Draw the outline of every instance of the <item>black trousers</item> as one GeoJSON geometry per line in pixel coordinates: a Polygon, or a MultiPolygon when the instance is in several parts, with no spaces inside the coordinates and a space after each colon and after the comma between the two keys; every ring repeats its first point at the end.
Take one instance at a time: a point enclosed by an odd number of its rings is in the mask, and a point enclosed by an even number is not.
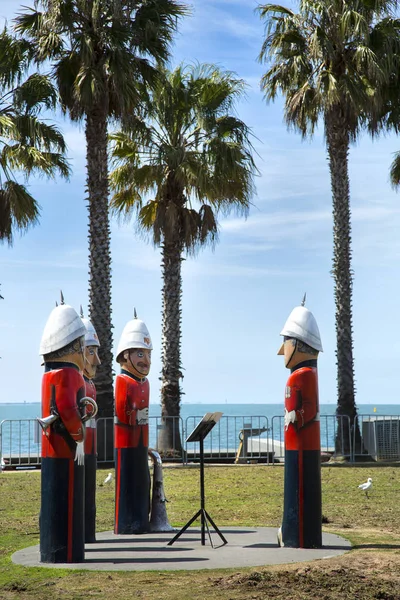
{"type": "Polygon", "coordinates": [[[284,508],[282,526],[282,540],[285,547],[302,548],[322,548],[322,516],[320,450],[306,450],[301,452],[294,450],[285,450],[284,481],[284,508]]]}
{"type": "Polygon", "coordinates": [[[148,447],[141,446],[134,448],[129,448],[115,449],[116,481],[115,534],[132,534],[143,533],[149,531],[150,491],[150,474],[148,464],[148,447]]]}
{"type": "Polygon", "coordinates": [[[84,466],[78,466],[73,459],[49,458],[42,458],[41,467],[41,501],[40,524],[40,552],[41,562],[48,563],[78,563],[84,561],[84,542],[85,538],[84,523],[84,466]]]}

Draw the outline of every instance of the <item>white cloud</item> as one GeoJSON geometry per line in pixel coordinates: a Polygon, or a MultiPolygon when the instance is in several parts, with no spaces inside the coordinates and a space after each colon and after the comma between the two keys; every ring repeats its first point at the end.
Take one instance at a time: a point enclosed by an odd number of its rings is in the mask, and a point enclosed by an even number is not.
{"type": "Polygon", "coordinates": [[[161,256],[160,255],[160,249],[155,248],[151,243],[146,241],[135,232],[135,224],[133,220],[131,223],[121,223],[119,226],[116,221],[112,221],[112,250],[113,264],[117,265],[133,267],[146,271],[160,271],[161,256]]]}
{"type": "Polygon", "coordinates": [[[187,18],[181,22],[180,30],[185,36],[191,33],[200,34],[205,34],[204,23],[207,23],[206,35],[217,32],[222,36],[227,35],[240,39],[241,43],[245,40],[254,44],[255,39],[260,46],[263,27],[258,17],[253,13],[253,9],[258,5],[254,3],[237,2],[233,3],[225,2],[203,2],[194,6],[191,17],[187,18]],[[240,12],[240,8],[246,8],[246,18],[243,18],[240,12]],[[231,4],[235,5],[234,9],[231,4]],[[239,12],[235,13],[238,8],[239,12]]]}
{"type": "Polygon", "coordinates": [[[227,232],[241,232],[245,231],[251,235],[257,236],[261,233],[272,228],[276,231],[277,226],[284,226],[285,230],[294,225],[315,223],[316,222],[326,222],[331,220],[331,212],[324,210],[322,211],[313,211],[285,212],[265,213],[252,216],[245,220],[237,218],[225,221],[221,224],[221,228],[227,232]]]}
{"type": "Polygon", "coordinates": [[[265,268],[261,266],[238,265],[232,264],[232,260],[228,263],[207,262],[194,260],[189,260],[184,263],[182,270],[183,276],[196,277],[203,276],[207,277],[212,276],[214,277],[229,276],[249,278],[270,277],[296,277],[304,278],[305,276],[310,277],[310,273],[305,269],[303,270],[287,268],[265,268]]]}

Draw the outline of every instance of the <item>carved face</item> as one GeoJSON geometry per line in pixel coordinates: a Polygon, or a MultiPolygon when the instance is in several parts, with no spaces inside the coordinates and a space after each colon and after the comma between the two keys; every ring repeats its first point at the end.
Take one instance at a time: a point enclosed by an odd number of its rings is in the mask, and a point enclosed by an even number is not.
{"type": "Polygon", "coordinates": [[[294,362],[296,362],[297,354],[298,354],[296,346],[297,346],[295,338],[288,338],[284,340],[283,351],[285,367],[290,368],[294,366],[294,362]]]}
{"type": "Polygon", "coordinates": [[[284,336],[284,341],[279,350],[277,355],[284,355],[285,368],[291,369],[300,363],[312,359],[316,359],[318,356],[318,352],[302,342],[294,338],[284,336]]]}
{"type": "Polygon", "coordinates": [[[89,379],[93,379],[96,374],[97,366],[101,364],[98,354],[98,346],[85,346],[84,357],[85,362],[84,369],[84,375],[89,379]]]}
{"type": "Polygon", "coordinates": [[[141,348],[127,350],[124,354],[125,359],[126,358],[127,362],[122,366],[127,370],[131,372],[135,375],[141,378],[146,377],[150,371],[151,361],[151,350],[141,348]]]}

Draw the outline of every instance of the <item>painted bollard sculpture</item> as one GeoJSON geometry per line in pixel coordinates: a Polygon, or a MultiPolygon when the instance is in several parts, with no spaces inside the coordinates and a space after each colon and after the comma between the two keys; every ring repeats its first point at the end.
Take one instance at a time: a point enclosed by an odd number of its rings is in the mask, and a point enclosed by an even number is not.
{"type": "Polygon", "coordinates": [[[297,548],[322,548],[322,522],[319,409],[317,369],[317,357],[322,348],[318,326],[312,313],[303,305],[295,308],[291,313],[281,333],[285,340],[277,353],[284,356],[285,366],[292,371],[286,385],[285,396],[284,438],[285,444],[284,485],[284,505],[282,525],[278,534],[278,539],[281,546],[297,548]]]}
{"type": "MultiPolygon", "coordinates": [[[[91,411],[86,413],[88,418],[85,424],[85,441],[84,445],[85,459],[85,543],[94,543],[96,540],[96,487],[97,453],[96,420],[94,415],[91,411]]],[[[81,307],[81,319],[86,328],[85,339],[84,364],[83,376],[85,384],[85,396],[91,398],[96,402],[96,388],[93,380],[96,374],[97,366],[101,363],[98,354],[98,349],[100,345],[98,337],[94,327],[90,320],[84,317],[81,307]]],[[[91,409],[90,404],[86,409],[91,409]]]]}
{"type": "Polygon", "coordinates": [[[116,534],[135,534],[149,531],[150,487],[150,474],[148,464],[148,429],[149,383],[147,377],[150,369],[152,344],[149,332],[144,322],[138,319],[135,311],[133,320],[127,323],[122,333],[117,350],[117,361],[121,367],[121,374],[116,377],[115,386],[115,435],[114,439],[116,480],[115,489],[115,526],[114,530],[116,534]]]}
{"type": "Polygon", "coordinates": [[[40,353],[44,359],[45,372],[42,381],[42,417],[39,421],[43,429],[42,440],[41,465],[40,555],[41,562],[50,563],[75,563],[84,561],[84,459],[85,411],[88,404],[97,410],[94,400],[85,397],[85,384],[81,373],[84,367],[84,337],[86,329],[78,314],[71,306],[64,304],[62,299],[62,304],[53,309],[46,324],[40,346],[40,353]]]}

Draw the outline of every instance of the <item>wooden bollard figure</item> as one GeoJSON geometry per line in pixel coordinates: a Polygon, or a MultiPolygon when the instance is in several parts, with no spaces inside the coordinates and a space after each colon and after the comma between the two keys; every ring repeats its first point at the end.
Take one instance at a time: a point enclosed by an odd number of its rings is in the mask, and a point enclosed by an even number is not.
{"type": "Polygon", "coordinates": [[[281,546],[297,548],[322,548],[321,468],[320,463],[320,433],[317,364],[318,354],[322,349],[318,326],[312,313],[302,305],[295,308],[291,313],[281,333],[285,340],[277,353],[284,356],[285,366],[292,371],[286,385],[285,396],[284,438],[285,444],[284,485],[284,505],[282,525],[278,534],[278,539],[281,546]]]}
{"type": "MultiPolygon", "coordinates": [[[[97,453],[96,420],[95,417],[89,410],[87,413],[88,419],[85,424],[85,442],[84,446],[85,452],[85,543],[94,543],[96,540],[96,487],[97,453]]],[[[100,345],[98,337],[94,327],[90,320],[83,317],[82,307],[81,310],[81,318],[86,328],[85,339],[84,364],[83,376],[85,383],[85,396],[91,398],[96,402],[96,388],[93,380],[96,374],[97,366],[101,364],[98,354],[98,349],[100,345]]]]}
{"type": "Polygon", "coordinates": [[[117,351],[117,361],[121,367],[121,374],[116,377],[115,386],[115,468],[116,474],[115,495],[115,526],[114,530],[116,534],[137,534],[149,531],[150,489],[150,475],[148,463],[148,439],[149,383],[147,377],[150,369],[152,344],[149,332],[144,322],[138,319],[135,311],[133,320],[129,321],[122,332],[117,351]]]}
{"type": "Polygon", "coordinates": [[[44,358],[45,371],[42,381],[42,418],[38,420],[42,427],[40,536],[40,562],[51,563],[78,563],[84,560],[84,428],[86,404],[90,404],[98,411],[93,400],[85,398],[85,383],[81,373],[84,367],[84,337],[86,329],[77,312],[70,306],[63,303],[52,311],[46,324],[41,341],[40,352],[44,358]]]}

